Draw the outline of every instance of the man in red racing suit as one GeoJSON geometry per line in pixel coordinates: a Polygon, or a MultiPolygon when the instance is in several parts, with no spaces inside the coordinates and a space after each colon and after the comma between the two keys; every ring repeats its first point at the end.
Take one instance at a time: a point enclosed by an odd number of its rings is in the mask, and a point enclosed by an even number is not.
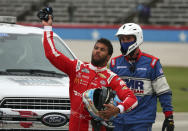
{"type": "MultiPolygon", "coordinates": [[[[84,103],[82,101],[82,93],[89,89],[96,88],[100,88],[103,86],[112,88],[112,90],[115,90],[118,96],[122,101],[116,108],[114,105],[108,104],[106,105],[107,109],[101,113],[101,118],[107,119],[113,116],[126,111],[129,111],[134,108],[137,104],[137,100],[133,93],[117,75],[109,70],[106,66],[107,62],[111,56],[112,55],[108,55],[108,49],[106,56],[110,56],[110,57],[105,57],[104,61],[101,62],[105,64],[103,67],[95,66],[91,63],[85,63],[78,60],[71,60],[63,54],[56,49],[54,43],[53,39],[52,24],[51,18],[48,22],[42,21],[44,28],[44,37],[43,42],[45,54],[48,59],[55,67],[64,72],[69,76],[70,80],[70,85],[69,92],[71,104],[71,112],[69,124],[69,131],[87,131],[92,128],[90,123],[91,117],[84,107],[84,103]]],[[[102,39],[97,41],[93,50],[92,55],[93,59],[100,58],[101,54],[109,48],[104,44],[106,39],[102,39]]]]}

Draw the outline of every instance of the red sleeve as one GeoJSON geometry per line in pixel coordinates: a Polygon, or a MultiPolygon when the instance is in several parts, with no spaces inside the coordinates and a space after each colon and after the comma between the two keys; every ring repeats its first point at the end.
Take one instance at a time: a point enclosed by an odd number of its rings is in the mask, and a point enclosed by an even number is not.
{"type": "Polygon", "coordinates": [[[70,76],[72,73],[73,75],[73,71],[75,71],[76,63],[78,62],[74,61],[73,61],[60,52],[55,48],[55,45],[53,39],[53,32],[51,31],[45,31],[44,34],[43,44],[44,48],[45,54],[47,58],[55,67],[64,72],[70,76]]]}
{"type": "Polygon", "coordinates": [[[112,89],[116,91],[117,95],[122,102],[120,104],[124,107],[124,111],[128,112],[129,111],[136,107],[137,105],[137,99],[133,92],[128,88],[123,80],[116,75],[112,80],[110,84],[110,87],[112,87],[112,89]]]}

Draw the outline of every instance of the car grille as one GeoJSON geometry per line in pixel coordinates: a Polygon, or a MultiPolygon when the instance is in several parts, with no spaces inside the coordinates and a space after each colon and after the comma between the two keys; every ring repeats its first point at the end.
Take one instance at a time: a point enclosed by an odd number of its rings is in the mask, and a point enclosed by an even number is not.
{"type": "Polygon", "coordinates": [[[21,109],[35,109],[44,110],[42,109],[49,110],[70,110],[70,99],[68,98],[24,98],[26,97],[22,98],[17,98],[17,97],[15,98],[5,98],[1,101],[0,108],[4,108],[21,109]]]}

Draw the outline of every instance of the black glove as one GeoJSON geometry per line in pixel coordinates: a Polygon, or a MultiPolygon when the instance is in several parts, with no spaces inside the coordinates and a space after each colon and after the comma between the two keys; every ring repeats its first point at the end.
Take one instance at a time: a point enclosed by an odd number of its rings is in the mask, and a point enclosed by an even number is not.
{"type": "Polygon", "coordinates": [[[165,131],[166,128],[166,131],[174,131],[174,126],[175,128],[174,124],[173,115],[168,116],[170,117],[165,118],[164,123],[163,121],[162,131],[165,131]]]}
{"type": "Polygon", "coordinates": [[[52,7],[47,7],[42,9],[37,13],[38,18],[41,20],[48,21],[49,17],[49,15],[51,15],[53,20],[53,11],[52,7]]]}

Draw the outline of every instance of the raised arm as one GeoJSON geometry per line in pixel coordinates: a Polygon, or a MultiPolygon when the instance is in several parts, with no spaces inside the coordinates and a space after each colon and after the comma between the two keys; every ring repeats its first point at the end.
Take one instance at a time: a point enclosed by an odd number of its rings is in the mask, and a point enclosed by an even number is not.
{"type": "Polygon", "coordinates": [[[69,75],[72,74],[72,70],[74,70],[76,63],[76,61],[73,61],[67,57],[59,51],[56,49],[53,39],[54,35],[53,37],[52,24],[52,20],[51,16],[49,16],[49,20],[47,21],[42,20],[42,24],[44,27],[44,34],[43,43],[45,54],[47,58],[55,67],[69,75]]]}

